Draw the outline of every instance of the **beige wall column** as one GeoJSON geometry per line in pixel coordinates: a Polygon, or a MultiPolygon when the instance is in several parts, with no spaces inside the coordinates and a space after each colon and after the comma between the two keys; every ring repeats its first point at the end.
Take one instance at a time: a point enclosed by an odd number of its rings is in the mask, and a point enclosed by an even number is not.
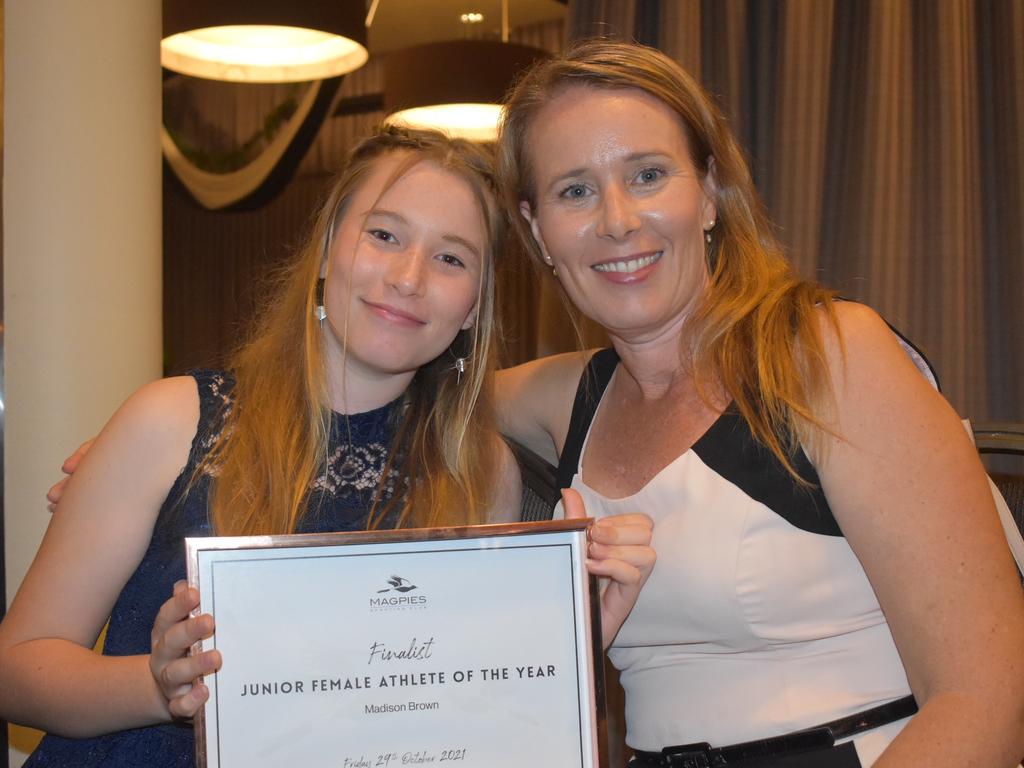
{"type": "MultiPolygon", "coordinates": [[[[4,445],[7,600],[13,596],[30,563],[49,519],[43,493],[56,477],[61,459],[82,440],[96,433],[119,404],[135,387],[161,374],[161,164],[159,137],[161,100],[159,54],[161,3],[154,0],[5,0],[4,26],[5,60],[3,220],[3,263],[6,431],[4,445]]],[[[11,766],[21,765],[26,732],[14,729],[11,766]]]]}

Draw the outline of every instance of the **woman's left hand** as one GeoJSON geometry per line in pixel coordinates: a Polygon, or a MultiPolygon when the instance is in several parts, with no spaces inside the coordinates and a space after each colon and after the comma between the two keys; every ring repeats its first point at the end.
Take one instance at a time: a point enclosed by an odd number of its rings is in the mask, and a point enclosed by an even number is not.
{"type": "MultiPolygon", "coordinates": [[[[603,647],[608,648],[631,611],[655,564],[656,554],[651,545],[653,522],[647,514],[633,513],[597,519],[590,528],[587,566],[591,574],[601,577],[601,596],[603,647]]],[[[587,516],[583,500],[577,490],[563,489],[562,500],[566,519],[583,518],[587,516]]]]}

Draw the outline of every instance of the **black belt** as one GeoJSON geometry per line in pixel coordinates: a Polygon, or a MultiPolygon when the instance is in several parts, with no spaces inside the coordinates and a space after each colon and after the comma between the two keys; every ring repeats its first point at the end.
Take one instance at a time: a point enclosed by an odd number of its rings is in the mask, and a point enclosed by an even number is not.
{"type": "Polygon", "coordinates": [[[637,765],[653,768],[716,768],[755,758],[761,759],[831,747],[838,740],[911,716],[919,710],[912,695],[901,699],[813,727],[781,736],[715,748],[706,742],[667,747],[660,752],[634,751],[637,765]]]}

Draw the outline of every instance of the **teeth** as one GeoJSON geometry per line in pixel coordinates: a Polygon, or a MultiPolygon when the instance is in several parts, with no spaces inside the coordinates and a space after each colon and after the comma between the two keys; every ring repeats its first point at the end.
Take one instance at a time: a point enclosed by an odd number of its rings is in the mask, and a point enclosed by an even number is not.
{"type": "Polygon", "coordinates": [[[651,255],[625,261],[608,262],[600,264],[594,265],[594,269],[601,272],[633,273],[657,261],[662,255],[660,251],[651,255]]]}

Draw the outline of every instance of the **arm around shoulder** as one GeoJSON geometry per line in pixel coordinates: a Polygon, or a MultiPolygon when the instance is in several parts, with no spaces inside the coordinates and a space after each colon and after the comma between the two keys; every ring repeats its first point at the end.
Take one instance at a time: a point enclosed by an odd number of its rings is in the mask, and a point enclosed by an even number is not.
{"type": "Polygon", "coordinates": [[[834,514],[872,584],[888,622],[921,711],[878,761],[876,766],[1015,766],[1024,751],[1024,596],[1006,544],[978,456],[952,408],[918,372],[881,318],[864,306],[842,303],[836,306],[839,336],[829,322],[822,325],[835,398],[834,409],[821,418],[829,431],[812,457],[834,514]]]}
{"type": "Polygon", "coordinates": [[[82,737],[169,719],[165,701],[149,672],[148,657],[102,657],[90,651],[117,598],[146,551],[159,510],[170,487],[186,463],[198,422],[198,396],[194,380],[185,376],[151,383],[132,395],[111,418],[80,465],[55,511],[39,550],[0,628],[0,717],[66,735],[82,737]]]}
{"type": "Polygon", "coordinates": [[[500,437],[495,435],[497,463],[497,475],[493,501],[486,517],[486,523],[513,523],[521,520],[522,504],[522,483],[520,469],[513,452],[500,437]]]}
{"type": "Polygon", "coordinates": [[[583,370],[594,350],[584,352],[572,352],[542,358],[498,372],[496,379],[496,402],[501,432],[529,449],[550,463],[556,464],[568,426],[576,390],[583,370]]]}

